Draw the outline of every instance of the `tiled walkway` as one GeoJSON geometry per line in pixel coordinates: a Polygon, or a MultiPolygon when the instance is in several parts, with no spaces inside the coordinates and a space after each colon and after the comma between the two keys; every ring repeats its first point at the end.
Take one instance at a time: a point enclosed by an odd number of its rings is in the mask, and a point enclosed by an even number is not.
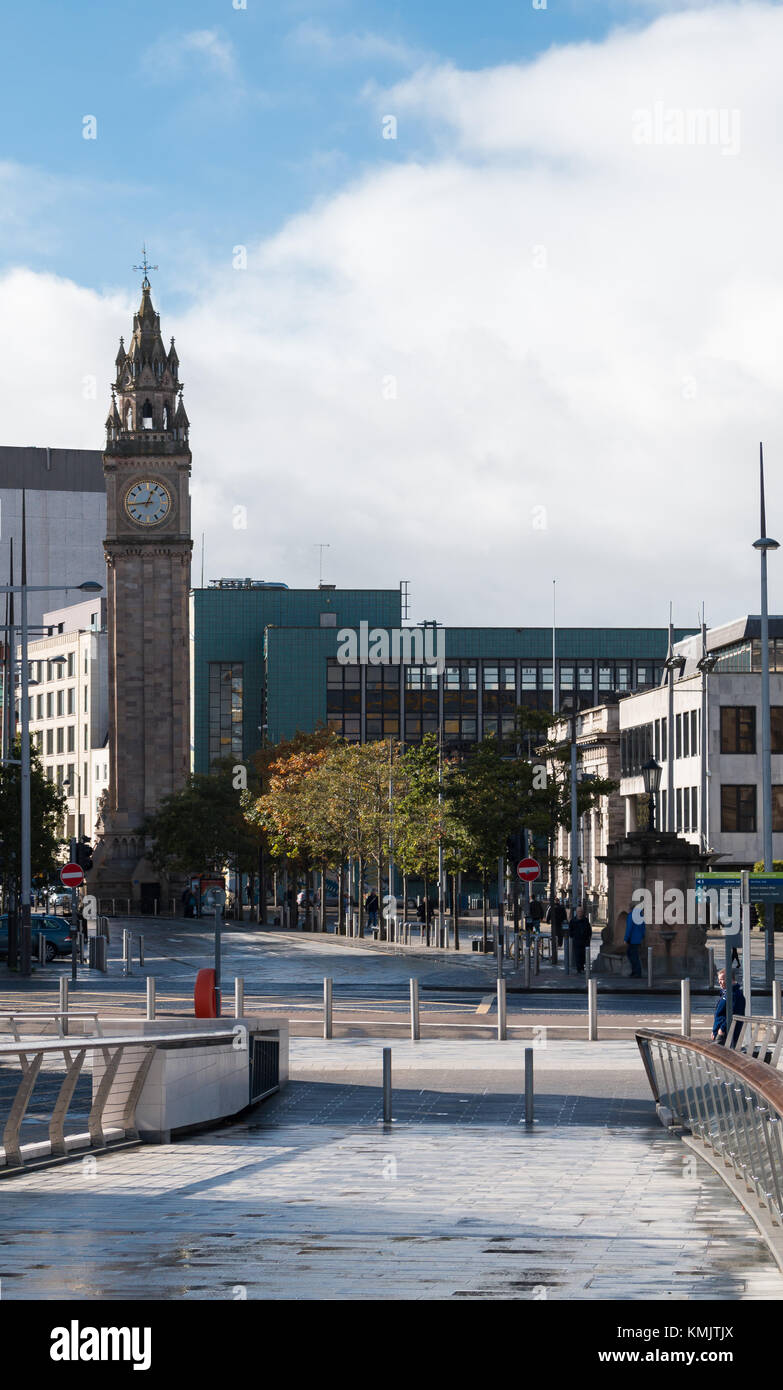
{"type": "Polygon", "coordinates": [[[3,1241],[0,1256],[3,1298],[376,1299],[780,1299],[783,1280],[750,1220],[717,1178],[657,1124],[634,1043],[553,1043],[536,1051],[537,1121],[526,1130],[520,1093],[522,1051],[518,1043],[393,1042],[395,1123],[386,1129],[380,1122],[380,1041],[298,1039],[292,1045],[292,1084],[242,1123],[163,1148],[147,1147],[0,1182],[3,1241]]]}

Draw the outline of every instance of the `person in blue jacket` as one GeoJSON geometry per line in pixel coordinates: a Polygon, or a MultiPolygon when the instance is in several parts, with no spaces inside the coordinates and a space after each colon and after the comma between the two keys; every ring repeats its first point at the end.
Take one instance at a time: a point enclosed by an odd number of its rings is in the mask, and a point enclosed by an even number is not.
{"type": "MultiPolygon", "coordinates": [[[[712,1038],[714,1042],[722,1045],[726,1044],[727,1018],[727,1002],[726,973],[724,969],[718,971],[718,982],[720,990],[720,994],[715,1007],[712,1038]]],[[[735,978],[732,983],[732,1020],[745,1014],[746,1003],[745,998],[739,983],[735,978]]],[[[736,1042],[742,1025],[737,1024],[732,1026],[732,1044],[736,1042]]]]}
{"type": "Polygon", "coordinates": [[[638,904],[627,913],[626,920],[625,940],[628,959],[631,966],[631,973],[632,977],[640,978],[642,974],[639,948],[644,939],[646,932],[642,904],[638,904]]]}

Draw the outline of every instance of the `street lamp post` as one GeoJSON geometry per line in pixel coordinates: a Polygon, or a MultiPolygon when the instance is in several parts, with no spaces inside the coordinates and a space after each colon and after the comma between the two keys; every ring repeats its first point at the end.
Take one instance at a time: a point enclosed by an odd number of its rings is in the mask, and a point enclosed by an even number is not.
{"type": "MultiPolygon", "coordinates": [[[[752,545],[760,553],[761,643],[762,764],[762,814],[764,873],[771,874],[773,865],[772,797],[771,768],[771,731],[767,562],[767,552],[779,549],[779,543],[766,535],[765,502],[763,462],[763,447],[760,443],[760,509],[761,535],[752,545]]],[[[770,911],[766,924],[765,959],[766,987],[771,988],[774,975],[774,932],[773,915],[770,911]]]]}
{"type": "Polygon", "coordinates": [[[656,813],[655,796],[660,786],[662,768],[653,755],[641,768],[645,791],[648,795],[649,827],[651,831],[656,831],[656,813]]]}
{"type": "Polygon", "coordinates": [[[31,899],[31,804],[29,714],[28,615],[28,593],[33,592],[58,592],[74,587],[83,592],[100,592],[103,586],[93,581],[87,581],[77,586],[49,585],[31,585],[27,584],[0,586],[0,593],[21,593],[21,654],[21,747],[20,754],[21,776],[20,815],[21,819],[20,836],[21,843],[20,870],[21,881],[19,971],[20,976],[26,977],[31,974],[32,962],[31,899]]]}

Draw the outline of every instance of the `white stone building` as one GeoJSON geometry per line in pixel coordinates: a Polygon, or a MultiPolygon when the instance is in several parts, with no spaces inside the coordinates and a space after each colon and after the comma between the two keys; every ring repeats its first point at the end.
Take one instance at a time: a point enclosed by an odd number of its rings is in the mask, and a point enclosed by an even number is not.
{"type": "Polygon", "coordinates": [[[30,685],[30,728],[48,779],[66,787],[67,813],[63,831],[65,837],[85,835],[93,841],[98,800],[108,781],[108,661],[105,598],[98,597],[69,607],[44,613],[42,619],[50,634],[29,641],[30,685]]]}

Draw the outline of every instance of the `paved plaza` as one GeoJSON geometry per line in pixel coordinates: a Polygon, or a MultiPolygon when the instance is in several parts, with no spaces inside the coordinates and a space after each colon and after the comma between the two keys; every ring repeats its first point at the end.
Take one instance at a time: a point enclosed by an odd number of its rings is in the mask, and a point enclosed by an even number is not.
{"type": "Polygon", "coordinates": [[[292,1081],[287,1089],[237,1123],[163,1147],[147,1146],[15,1177],[0,1184],[4,1236],[1,1256],[2,1298],[399,1300],[404,1299],[754,1300],[783,1298],[783,1279],[749,1218],[714,1174],[658,1125],[635,1043],[558,1043],[535,1049],[536,1119],[531,1130],[524,1125],[521,1047],[513,1042],[341,1040],[296,1039],[292,1045],[292,1081]],[[394,1121],[381,1123],[380,1062],[384,1041],[393,1047],[394,1121]]]}

